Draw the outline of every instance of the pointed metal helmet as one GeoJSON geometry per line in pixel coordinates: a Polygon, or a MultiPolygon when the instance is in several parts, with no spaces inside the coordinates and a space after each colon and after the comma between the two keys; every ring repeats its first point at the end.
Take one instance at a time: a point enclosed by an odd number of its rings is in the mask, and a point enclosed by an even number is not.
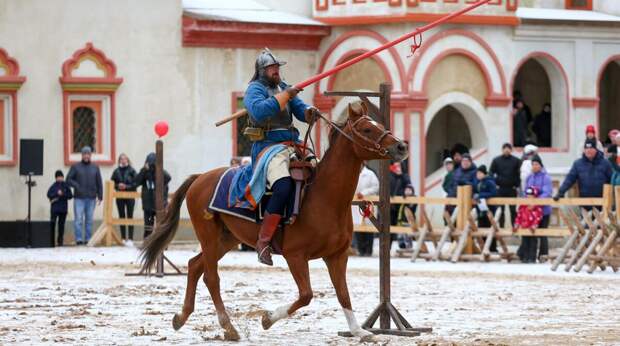
{"type": "Polygon", "coordinates": [[[278,60],[268,48],[265,48],[258,56],[255,62],[255,71],[251,81],[257,80],[261,76],[264,74],[266,67],[273,65],[277,65],[281,66],[286,64],[286,61],[278,60]]]}
{"type": "Polygon", "coordinates": [[[278,60],[268,48],[265,48],[258,56],[255,63],[256,69],[263,69],[269,66],[277,64],[277,65],[282,66],[286,64],[286,62],[281,60],[278,60]]]}

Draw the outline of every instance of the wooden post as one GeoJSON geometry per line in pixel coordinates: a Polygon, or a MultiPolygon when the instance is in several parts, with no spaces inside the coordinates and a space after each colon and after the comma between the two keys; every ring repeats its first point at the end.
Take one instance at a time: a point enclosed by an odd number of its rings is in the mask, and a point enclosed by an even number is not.
{"type": "MultiPolygon", "coordinates": [[[[462,215],[461,217],[463,218],[462,222],[464,225],[468,224],[471,213],[472,207],[472,185],[466,185],[462,187],[463,191],[462,210],[461,208],[462,215]]],[[[465,254],[473,254],[473,240],[470,234],[467,239],[467,243],[465,249],[465,254]]]]}
{"type": "MultiPolygon", "coordinates": [[[[163,158],[163,141],[160,139],[156,141],[156,156],[155,179],[155,203],[156,213],[155,226],[158,226],[162,220],[164,215],[164,203],[163,199],[164,189],[163,158]]],[[[163,252],[158,258],[156,264],[156,276],[163,277],[164,273],[164,263],[163,252]]]]}
{"type": "Polygon", "coordinates": [[[104,186],[103,207],[103,215],[102,222],[98,229],[92,236],[87,245],[92,247],[101,245],[105,246],[122,245],[122,241],[116,231],[112,224],[114,200],[114,182],[110,181],[106,181],[104,186]]]}
{"type": "MultiPolygon", "coordinates": [[[[390,174],[389,167],[390,163],[387,159],[380,161],[380,171],[381,175],[380,186],[380,230],[380,304],[386,304],[390,302],[390,284],[390,247],[391,243],[390,238],[390,193],[389,178],[390,174]]],[[[383,124],[386,130],[390,130],[391,126],[390,121],[391,110],[390,112],[391,85],[383,83],[379,87],[380,99],[380,112],[383,118],[383,124]]],[[[380,329],[390,329],[390,317],[387,309],[383,309],[380,315],[380,329]]]]}
{"type": "Polygon", "coordinates": [[[620,186],[617,186],[616,185],[614,195],[615,193],[615,202],[616,214],[617,212],[619,216],[620,214],[620,186]]]}
{"type": "MultiPolygon", "coordinates": [[[[362,325],[363,328],[376,334],[387,334],[405,336],[418,336],[422,332],[430,332],[433,328],[413,328],[391,303],[390,280],[390,207],[389,160],[381,160],[379,171],[379,219],[377,223],[373,222],[379,231],[380,245],[380,252],[379,256],[380,264],[379,278],[380,282],[380,302],[362,325]],[[392,319],[398,329],[389,329],[392,319]],[[372,328],[378,318],[379,320],[380,328],[372,328]]],[[[379,112],[382,118],[381,120],[386,130],[390,130],[390,116],[391,84],[382,83],[379,88],[379,93],[357,92],[325,92],[325,96],[358,96],[363,102],[366,97],[380,97],[380,102],[379,112]]],[[[351,336],[351,332],[339,332],[340,336],[351,336]]]]}
{"type": "Polygon", "coordinates": [[[607,219],[607,216],[609,212],[611,212],[613,206],[614,200],[614,190],[612,185],[606,184],[605,186],[604,184],[603,197],[603,202],[602,209],[603,219],[607,219]]]}

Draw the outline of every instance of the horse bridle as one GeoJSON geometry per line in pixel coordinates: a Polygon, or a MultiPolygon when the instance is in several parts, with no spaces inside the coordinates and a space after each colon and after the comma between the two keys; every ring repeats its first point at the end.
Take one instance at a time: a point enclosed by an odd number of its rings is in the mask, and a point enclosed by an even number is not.
{"type": "MultiPolygon", "coordinates": [[[[372,139],[366,136],[355,127],[363,120],[374,122],[374,120],[367,115],[360,116],[357,120],[353,121],[348,117],[344,128],[349,127],[352,133],[363,140],[366,144],[358,142],[355,138],[345,132],[334,122],[328,119],[322,114],[319,112],[315,112],[320,118],[326,121],[329,125],[354,144],[361,146],[365,150],[377,153],[382,156],[386,156],[388,153],[388,149],[382,148],[380,143],[387,135],[391,135],[391,131],[384,129],[381,135],[375,140],[372,139]]],[[[310,129],[306,132],[309,133],[310,129]]]]}

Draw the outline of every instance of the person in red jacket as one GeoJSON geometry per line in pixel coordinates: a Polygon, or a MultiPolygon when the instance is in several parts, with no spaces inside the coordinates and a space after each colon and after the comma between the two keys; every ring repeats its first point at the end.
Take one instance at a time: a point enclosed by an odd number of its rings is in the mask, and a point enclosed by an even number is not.
{"type": "MultiPolygon", "coordinates": [[[[516,232],[519,228],[530,229],[533,234],[543,218],[543,210],[542,206],[522,205],[518,208],[517,216],[515,222],[514,231],[516,232]]],[[[536,237],[530,236],[522,236],[522,243],[519,249],[518,254],[523,263],[536,263],[536,252],[537,242],[536,237]]],[[[526,190],[526,194],[527,198],[537,198],[539,194],[539,191],[537,187],[528,187],[526,190]]]]}

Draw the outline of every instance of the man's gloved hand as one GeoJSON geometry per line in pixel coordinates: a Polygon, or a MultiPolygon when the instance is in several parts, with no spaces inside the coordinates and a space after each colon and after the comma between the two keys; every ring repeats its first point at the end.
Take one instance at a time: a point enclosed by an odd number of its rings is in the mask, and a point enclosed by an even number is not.
{"type": "Polygon", "coordinates": [[[558,200],[559,202],[560,198],[564,197],[562,196],[558,193],[558,195],[557,193],[554,197],[553,195],[553,200],[557,202],[558,200]]]}
{"type": "Polygon", "coordinates": [[[297,88],[293,87],[295,86],[290,86],[285,89],[285,91],[289,96],[291,99],[295,97],[301,90],[297,88]]]}
{"type": "Polygon", "coordinates": [[[316,107],[310,106],[312,107],[308,107],[304,112],[304,116],[307,123],[310,124],[315,122],[319,116],[319,114],[318,116],[319,111],[316,107]]]}
{"type": "Polygon", "coordinates": [[[289,87],[288,87],[283,91],[282,91],[275,95],[274,96],[280,106],[280,109],[283,110],[285,109],[288,102],[298,94],[301,90],[296,88],[293,86],[289,87]]]}

